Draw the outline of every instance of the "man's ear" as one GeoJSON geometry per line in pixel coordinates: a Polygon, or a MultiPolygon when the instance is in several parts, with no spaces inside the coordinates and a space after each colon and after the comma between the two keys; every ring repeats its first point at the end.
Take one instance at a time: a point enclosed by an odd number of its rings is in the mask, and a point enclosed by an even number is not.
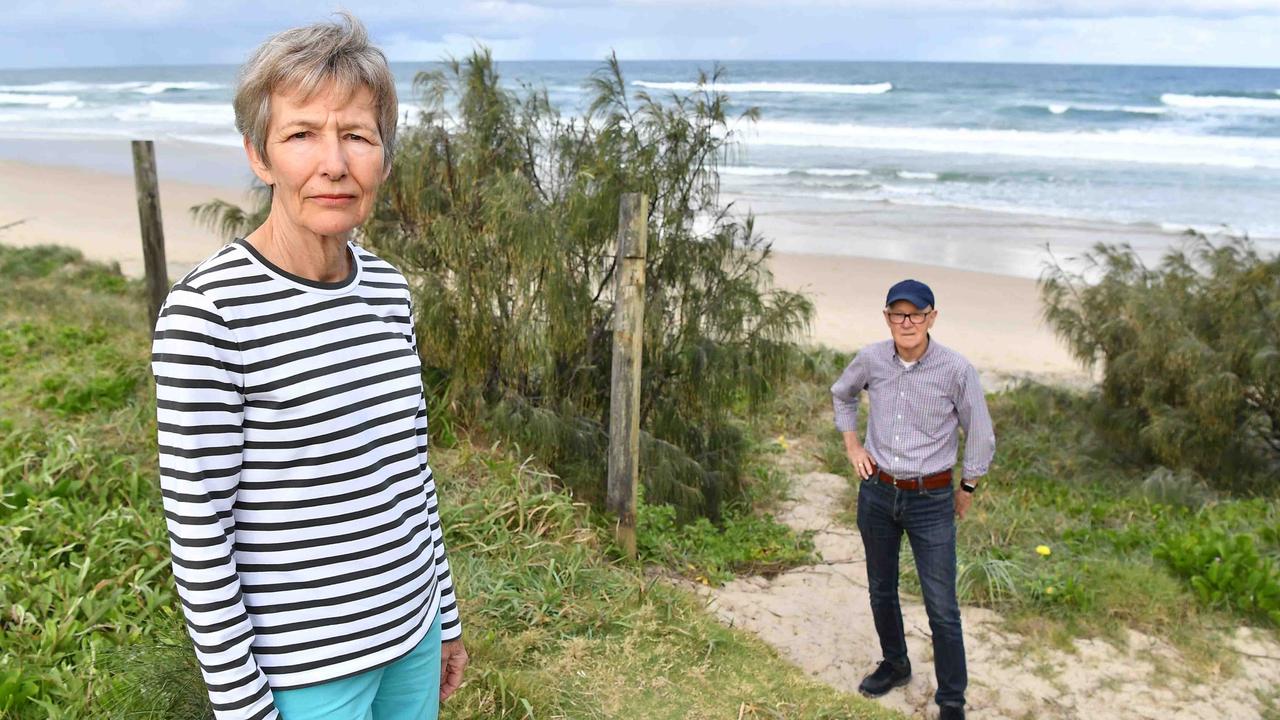
{"type": "Polygon", "coordinates": [[[260,156],[250,139],[246,134],[243,138],[243,143],[250,166],[254,173],[265,185],[274,186],[274,181],[272,173],[264,158],[260,156]]]}

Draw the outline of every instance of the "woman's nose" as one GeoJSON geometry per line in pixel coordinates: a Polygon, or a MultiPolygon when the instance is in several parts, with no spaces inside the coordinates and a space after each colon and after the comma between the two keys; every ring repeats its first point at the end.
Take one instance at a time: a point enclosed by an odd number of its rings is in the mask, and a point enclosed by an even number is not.
{"type": "Polygon", "coordinates": [[[321,144],[323,149],[319,171],[321,175],[332,181],[342,180],[348,174],[348,166],[344,148],[340,137],[326,134],[324,140],[321,144]]]}

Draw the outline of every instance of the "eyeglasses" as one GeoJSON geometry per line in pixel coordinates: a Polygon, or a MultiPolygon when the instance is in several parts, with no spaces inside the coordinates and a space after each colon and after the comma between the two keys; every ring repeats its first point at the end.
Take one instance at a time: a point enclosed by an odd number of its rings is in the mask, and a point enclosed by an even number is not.
{"type": "Polygon", "coordinates": [[[893,324],[904,325],[909,318],[911,324],[916,325],[922,324],[929,316],[935,312],[933,309],[928,311],[909,313],[885,311],[886,316],[893,324]]]}

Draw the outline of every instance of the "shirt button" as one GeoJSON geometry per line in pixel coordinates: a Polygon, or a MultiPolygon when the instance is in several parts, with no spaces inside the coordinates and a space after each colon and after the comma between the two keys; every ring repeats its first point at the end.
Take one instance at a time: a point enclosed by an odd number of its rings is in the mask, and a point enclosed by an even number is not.
{"type": "Polygon", "coordinates": [[[898,416],[897,414],[897,419],[901,419],[902,417],[902,416],[900,413],[898,416]]]}
{"type": "Polygon", "coordinates": [[[899,459],[896,455],[894,458],[895,463],[899,461],[899,459]]]}
{"type": "Polygon", "coordinates": [[[905,392],[900,392],[900,396],[905,396],[905,392]]]}
{"type": "Polygon", "coordinates": [[[900,438],[900,436],[899,435],[895,435],[895,440],[899,440],[900,438]]]}

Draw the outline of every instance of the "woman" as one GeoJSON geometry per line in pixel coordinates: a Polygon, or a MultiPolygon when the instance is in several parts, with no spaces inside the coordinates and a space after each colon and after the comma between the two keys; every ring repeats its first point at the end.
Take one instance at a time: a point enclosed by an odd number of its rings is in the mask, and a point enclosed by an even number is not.
{"type": "Polygon", "coordinates": [[[253,172],[272,188],[271,212],[262,226],[211,256],[173,287],[157,324],[154,346],[162,494],[171,540],[173,570],[191,634],[217,719],[339,720],[436,718],[439,701],[457,689],[467,663],[427,456],[426,413],[408,284],[396,269],[348,240],[365,219],[390,168],[398,108],[391,70],[358,21],[345,14],[341,24],[324,23],[282,32],[263,44],[242,69],[235,99],[236,120],[253,172]]]}

